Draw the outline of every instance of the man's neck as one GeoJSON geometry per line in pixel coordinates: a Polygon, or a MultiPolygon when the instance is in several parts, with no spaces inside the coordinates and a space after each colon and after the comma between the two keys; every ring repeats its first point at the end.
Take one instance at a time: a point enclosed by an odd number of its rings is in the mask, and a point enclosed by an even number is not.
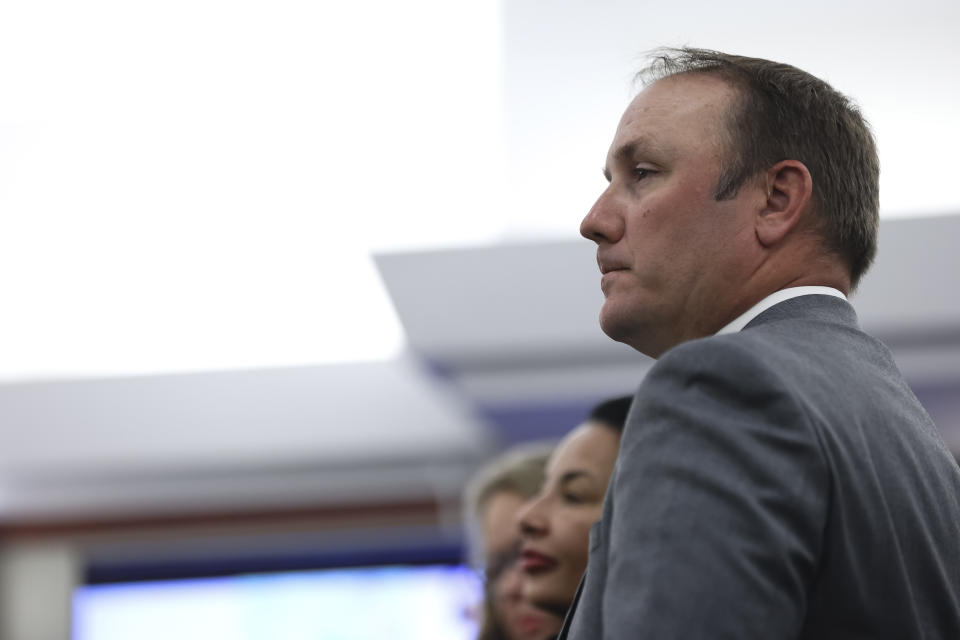
{"type": "Polygon", "coordinates": [[[803,273],[797,274],[795,269],[790,269],[789,265],[800,259],[797,255],[794,262],[787,262],[786,269],[783,261],[768,261],[747,279],[735,304],[730,306],[724,317],[720,318],[704,335],[712,335],[719,332],[768,298],[783,291],[811,287],[820,287],[834,290],[843,297],[847,297],[851,289],[851,282],[848,270],[836,256],[808,252],[799,254],[803,257],[803,273]],[[795,275],[783,275],[792,271],[795,275]]]}

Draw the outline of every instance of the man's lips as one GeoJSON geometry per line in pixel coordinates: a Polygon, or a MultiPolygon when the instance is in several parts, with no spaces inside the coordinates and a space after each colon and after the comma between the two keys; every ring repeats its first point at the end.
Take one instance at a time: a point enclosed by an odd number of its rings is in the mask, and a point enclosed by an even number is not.
{"type": "Polygon", "coordinates": [[[601,268],[601,275],[605,275],[619,271],[624,271],[629,270],[625,267],[619,267],[615,268],[611,268],[605,269],[601,268]]]}
{"type": "Polygon", "coordinates": [[[629,265],[624,264],[616,261],[601,257],[598,254],[598,264],[601,274],[605,275],[611,272],[629,269],[629,265]]]}
{"type": "Polygon", "coordinates": [[[523,550],[521,557],[521,566],[524,571],[528,573],[536,573],[550,570],[557,564],[556,560],[548,556],[532,550],[523,550]]]}

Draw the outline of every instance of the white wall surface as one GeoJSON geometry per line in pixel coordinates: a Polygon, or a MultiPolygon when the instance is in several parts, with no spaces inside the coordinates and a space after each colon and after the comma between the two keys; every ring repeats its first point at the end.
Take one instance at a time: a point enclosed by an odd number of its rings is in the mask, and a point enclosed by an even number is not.
{"type": "Polygon", "coordinates": [[[0,297],[5,303],[0,345],[0,381],[188,372],[387,359],[402,351],[402,334],[368,256],[372,248],[489,240],[500,227],[495,216],[503,145],[499,134],[500,8],[497,2],[448,3],[442,0],[362,0],[355,2],[187,0],[144,2],[38,0],[0,2],[0,297]],[[476,220],[467,227],[451,212],[476,220]]]}
{"type": "Polygon", "coordinates": [[[960,211],[950,153],[960,146],[960,38],[960,4],[946,0],[832,2],[812,0],[793,10],[754,0],[731,3],[655,3],[633,0],[468,2],[364,0],[352,3],[179,1],[156,3],[38,1],[0,3],[0,295],[6,307],[0,339],[0,380],[13,381],[300,365],[391,357],[402,348],[402,335],[369,259],[369,252],[549,238],[569,239],[604,183],[599,170],[643,52],[660,45],[699,45],[782,59],[818,73],[861,102],[881,144],[884,215],[960,211]]]}
{"type": "MultiPolygon", "coordinates": [[[[377,257],[380,269],[391,293],[413,349],[460,372],[496,374],[518,368],[562,369],[577,365],[605,364],[617,367],[650,360],[607,338],[600,329],[597,318],[602,301],[594,244],[581,239],[564,242],[516,244],[467,250],[385,254],[377,257]]],[[[865,328],[889,340],[895,349],[930,352],[930,375],[960,377],[960,315],[960,279],[960,253],[955,249],[960,235],[960,215],[881,220],[879,249],[875,265],[851,299],[865,328]],[[937,357],[953,364],[953,369],[940,370],[937,357]]],[[[919,361],[907,374],[922,379],[927,373],[919,361]]],[[[582,381],[571,379],[573,389],[582,381]]]]}
{"type": "Polygon", "coordinates": [[[658,3],[633,0],[557,0],[546,7],[537,0],[512,0],[504,3],[506,60],[504,97],[509,165],[507,206],[511,212],[504,238],[574,237],[580,221],[606,183],[600,173],[619,118],[633,94],[633,76],[643,65],[643,53],[661,46],[694,46],[783,61],[818,75],[859,103],[877,136],[881,161],[881,214],[887,218],[960,212],[960,196],[953,187],[952,153],[960,144],[960,37],[960,3],[944,0],[919,0],[915,2],[811,0],[800,5],[772,5],[764,1],[658,3]]]}
{"type": "Polygon", "coordinates": [[[0,636],[5,640],[65,640],[70,637],[72,592],[80,579],[80,559],[74,547],[68,543],[60,541],[47,541],[38,543],[26,542],[0,545],[0,636]]]}
{"type": "Polygon", "coordinates": [[[7,385],[0,388],[0,520],[164,511],[202,510],[377,500],[456,494],[466,473],[489,449],[488,437],[465,405],[407,358],[388,362],[271,370],[7,385]]]}

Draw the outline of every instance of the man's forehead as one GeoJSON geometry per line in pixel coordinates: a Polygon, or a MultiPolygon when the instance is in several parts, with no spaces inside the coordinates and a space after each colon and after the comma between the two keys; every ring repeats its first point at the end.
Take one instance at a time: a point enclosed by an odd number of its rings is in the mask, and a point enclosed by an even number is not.
{"type": "Polygon", "coordinates": [[[694,110],[708,105],[725,106],[736,90],[727,80],[713,73],[705,72],[690,72],[665,77],[648,84],[635,96],[628,107],[628,112],[634,107],[643,109],[658,108],[689,109],[694,110]]]}
{"type": "Polygon", "coordinates": [[[694,127],[706,133],[717,130],[723,121],[722,117],[736,92],[725,80],[709,74],[697,73],[672,76],[658,80],[644,88],[631,102],[622,115],[612,144],[608,154],[608,161],[615,160],[629,151],[663,151],[675,127],[694,127]]]}

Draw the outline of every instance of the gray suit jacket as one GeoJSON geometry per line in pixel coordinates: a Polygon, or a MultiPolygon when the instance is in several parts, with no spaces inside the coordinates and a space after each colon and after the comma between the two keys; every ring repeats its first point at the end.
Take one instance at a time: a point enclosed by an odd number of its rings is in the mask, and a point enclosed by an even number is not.
{"type": "Polygon", "coordinates": [[[649,638],[660,640],[741,639],[881,639],[960,638],[960,470],[883,345],[859,330],[853,309],[842,299],[816,295],[790,299],[764,312],[739,333],[706,338],[679,345],[660,358],[639,389],[628,420],[601,521],[591,530],[589,565],[561,637],[582,640],[649,638]]]}

